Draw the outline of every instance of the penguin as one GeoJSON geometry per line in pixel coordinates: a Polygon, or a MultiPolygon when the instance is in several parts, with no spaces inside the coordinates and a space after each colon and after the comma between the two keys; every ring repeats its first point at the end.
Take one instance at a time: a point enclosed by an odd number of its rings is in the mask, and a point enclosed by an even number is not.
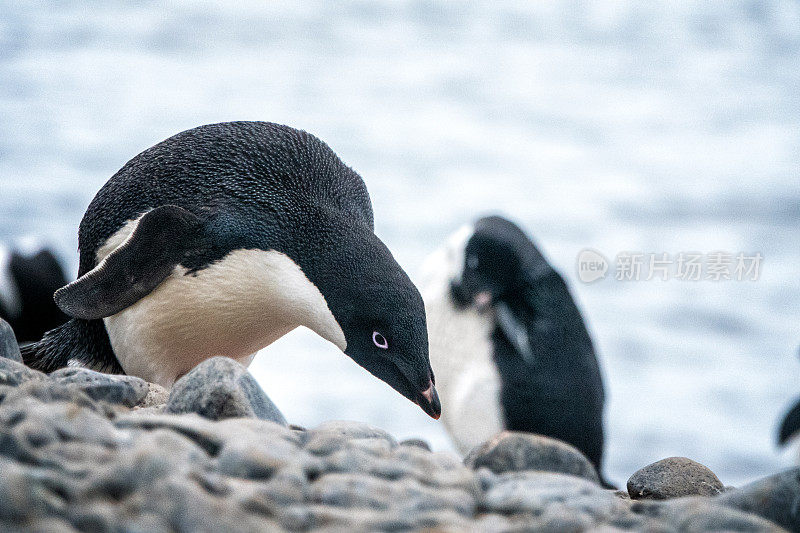
{"type": "Polygon", "coordinates": [[[787,413],[784,417],[781,423],[778,434],[778,442],[779,446],[784,446],[794,439],[800,431],[800,399],[794,405],[787,413]]]}
{"type": "Polygon", "coordinates": [[[536,433],[564,441],[576,447],[601,471],[604,441],[603,415],[604,392],[600,369],[593,345],[581,315],[562,276],[552,267],[527,235],[513,222],[498,216],[489,216],[459,230],[425,262],[422,291],[427,313],[431,362],[440,379],[440,398],[449,407],[442,420],[456,447],[464,454],[504,430],[536,433]]]}
{"type": "MultiPolygon", "coordinates": [[[[779,446],[785,446],[796,437],[800,430],[800,399],[798,399],[794,405],[786,414],[783,419],[779,428],[777,439],[779,446]]],[[[800,349],[797,353],[800,354],[800,349]]]]}
{"type": "Polygon", "coordinates": [[[6,320],[14,331],[20,342],[32,342],[41,338],[45,332],[66,322],[69,318],[56,305],[53,299],[53,293],[67,283],[65,271],[53,251],[46,247],[36,247],[26,250],[20,247],[8,247],[0,246],[0,318],[6,320]]]}
{"type": "Polygon", "coordinates": [[[88,207],[79,227],[79,270],[77,280],[55,291],[55,302],[71,319],[22,351],[28,365],[47,372],[73,364],[138,376],[166,387],[206,358],[223,354],[247,366],[256,352],[299,326],[307,327],[339,348],[354,361],[419,406],[434,419],[442,412],[430,365],[424,304],[418,290],[374,231],[373,209],[364,181],[321,140],[307,132],[269,122],[228,122],[197,127],[172,136],[131,159],[101,188],[88,207]]]}

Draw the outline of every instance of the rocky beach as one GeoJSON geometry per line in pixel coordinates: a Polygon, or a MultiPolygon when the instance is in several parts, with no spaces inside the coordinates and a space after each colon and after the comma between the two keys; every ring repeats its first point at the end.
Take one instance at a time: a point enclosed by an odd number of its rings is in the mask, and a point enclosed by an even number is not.
{"type": "Polygon", "coordinates": [[[287,530],[373,531],[380,530],[501,531],[537,530],[542,531],[775,531],[800,529],[800,469],[791,469],[741,487],[728,487],[704,466],[686,458],[667,458],[633,473],[625,490],[604,489],[590,461],[566,443],[535,435],[505,432],[475,449],[463,460],[452,453],[433,453],[424,440],[399,441],[383,430],[360,422],[331,421],[309,429],[290,425],[245,368],[228,358],[208,359],[179,380],[170,391],[131,376],[109,375],[82,368],[67,368],[47,375],[24,366],[9,328],[0,333],[0,529],[6,531],[244,531],[287,530]]]}

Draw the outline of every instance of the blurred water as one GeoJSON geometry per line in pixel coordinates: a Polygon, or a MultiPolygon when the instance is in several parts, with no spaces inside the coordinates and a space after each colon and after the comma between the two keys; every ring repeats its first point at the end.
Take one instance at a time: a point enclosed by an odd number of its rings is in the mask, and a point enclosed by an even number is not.
{"type": "MultiPolygon", "coordinates": [[[[799,389],[797,356],[800,290],[796,266],[800,258],[800,5],[794,1],[646,3],[632,2],[357,2],[64,2],[53,4],[0,0],[0,241],[35,233],[52,242],[76,267],[76,226],[92,195],[130,156],[174,133],[204,123],[241,119],[270,120],[306,129],[320,136],[366,179],[375,206],[377,231],[413,276],[424,259],[454,228],[482,213],[500,211],[520,221],[570,280],[596,340],[608,387],[608,473],[620,484],[638,467],[668,455],[687,455],[708,465],[727,483],[734,485],[791,464],[791,452],[778,453],[773,444],[777,420],[799,389]],[[658,282],[580,284],[575,277],[574,257],[586,246],[605,252],[760,251],[766,259],[758,282],[658,282]]],[[[401,436],[423,436],[441,450],[450,447],[439,425],[317,337],[299,330],[262,352],[252,370],[292,422],[309,425],[331,418],[363,419],[401,436]]]]}

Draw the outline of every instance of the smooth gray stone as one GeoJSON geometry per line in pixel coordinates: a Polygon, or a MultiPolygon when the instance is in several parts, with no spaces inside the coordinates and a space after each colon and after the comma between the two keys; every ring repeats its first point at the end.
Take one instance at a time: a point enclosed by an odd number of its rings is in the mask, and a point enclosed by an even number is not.
{"type": "Polygon", "coordinates": [[[412,439],[407,439],[400,442],[399,445],[404,446],[410,446],[420,448],[430,452],[431,448],[429,444],[425,440],[417,438],[410,438],[412,439]]]}
{"type": "Polygon", "coordinates": [[[23,362],[19,346],[14,333],[10,325],[0,317],[0,358],[6,358],[21,363],[23,362]]]}
{"type": "Polygon", "coordinates": [[[17,386],[23,383],[33,380],[47,380],[48,376],[43,373],[25,366],[22,362],[18,362],[12,359],[0,357],[0,385],[4,385],[17,386]]]}
{"type": "Polygon", "coordinates": [[[582,453],[572,446],[561,441],[540,435],[518,432],[504,431],[489,441],[473,449],[464,460],[465,464],[474,469],[485,467],[497,474],[507,472],[530,471],[556,472],[575,476],[599,483],[599,477],[593,465],[582,453]]]}
{"type": "Polygon", "coordinates": [[[542,514],[551,506],[561,506],[573,512],[578,510],[595,520],[601,520],[626,511],[629,503],[615,496],[612,491],[603,489],[594,482],[574,476],[550,472],[525,471],[500,474],[481,496],[480,507],[486,510],[503,514],[532,513],[537,516],[542,514]]]}
{"type": "Polygon", "coordinates": [[[171,391],[164,413],[195,413],[212,420],[242,417],[256,418],[273,422],[286,426],[287,422],[280,411],[267,396],[252,376],[243,365],[231,359],[223,357],[215,357],[202,362],[175,383],[171,391]]]}
{"type": "Polygon", "coordinates": [[[306,450],[313,454],[323,456],[332,454],[344,448],[350,448],[357,446],[366,451],[376,452],[397,447],[397,442],[393,437],[383,430],[364,423],[348,421],[328,421],[303,433],[303,437],[306,450]]]}
{"type": "Polygon", "coordinates": [[[148,395],[149,387],[146,381],[134,376],[107,374],[84,368],[76,367],[68,367],[53,371],[49,377],[58,383],[80,389],[93,399],[133,407],[144,399],[148,395]]]}
{"type": "Polygon", "coordinates": [[[724,490],[724,486],[714,473],[705,466],[685,457],[670,457],[651,464],[635,472],[627,482],[628,493],[632,499],[666,499],[692,495],[707,496],[715,496],[721,494],[724,490]]]}
{"type": "Polygon", "coordinates": [[[737,489],[730,490],[714,499],[724,505],[758,515],[774,522],[791,531],[800,531],[800,467],[796,467],[749,484],[737,489]]]}

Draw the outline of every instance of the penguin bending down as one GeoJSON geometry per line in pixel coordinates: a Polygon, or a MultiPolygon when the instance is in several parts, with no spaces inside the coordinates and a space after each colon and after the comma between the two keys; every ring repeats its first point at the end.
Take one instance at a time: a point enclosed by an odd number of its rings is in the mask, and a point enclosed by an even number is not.
{"type": "Polygon", "coordinates": [[[54,293],[56,302],[72,319],[22,351],[29,366],[47,371],[75,363],[131,374],[167,387],[204,359],[223,354],[248,365],[255,353],[298,326],[306,326],[341,349],[357,363],[421,407],[429,415],[438,419],[441,409],[429,360],[424,304],[417,289],[374,232],[372,204],[362,177],[345,165],[325,143],[304,131],[266,122],[231,122],[198,127],[175,135],[135,156],[102,187],[87,209],[79,228],[80,267],[78,279],[54,293]]]}
{"type": "Polygon", "coordinates": [[[19,249],[10,249],[0,246],[0,318],[5,319],[11,326],[19,342],[32,342],[40,339],[45,332],[62,324],[69,318],[58,308],[53,300],[53,293],[67,283],[66,275],[60,263],[52,251],[46,248],[39,248],[28,253],[19,249]]]}
{"type": "Polygon", "coordinates": [[[563,279],[550,265],[519,227],[505,219],[496,216],[479,219],[473,227],[463,228],[452,237],[445,248],[434,253],[426,263],[427,284],[422,285],[428,320],[431,362],[440,379],[440,393],[448,408],[442,419],[455,444],[463,454],[503,430],[531,432],[556,438],[571,444],[587,456],[600,472],[603,452],[603,414],[604,394],[600,371],[589,334],[563,279]]]}

